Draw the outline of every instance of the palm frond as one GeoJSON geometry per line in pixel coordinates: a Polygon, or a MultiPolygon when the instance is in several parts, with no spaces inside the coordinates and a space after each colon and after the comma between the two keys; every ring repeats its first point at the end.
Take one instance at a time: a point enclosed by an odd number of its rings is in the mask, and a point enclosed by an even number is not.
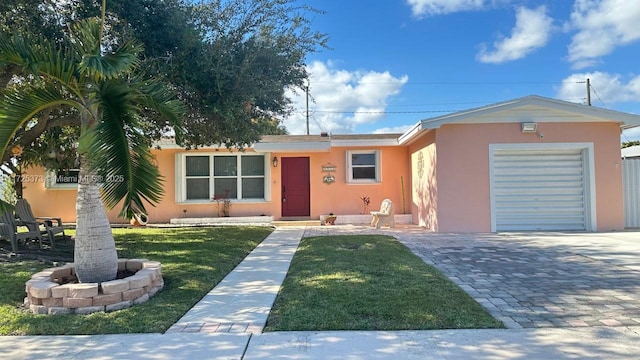
{"type": "Polygon", "coordinates": [[[24,39],[16,37],[11,37],[4,33],[0,33],[0,63],[7,63],[19,65],[26,65],[25,57],[22,55],[25,53],[24,48],[24,39]]]}
{"type": "MultiPolygon", "coordinates": [[[[57,81],[66,86],[73,85],[77,80],[77,73],[76,65],[78,61],[78,56],[70,50],[54,49],[50,43],[25,38],[22,34],[16,34],[10,37],[5,34],[0,34],[0,63],[7,63],[17,65],[23,68],[27,71],[35,75],[43,76],[57,81]]],[[[73,86],[69,90],[75,90],[73,86]]]]}
{"type": "Polygon", "coordinates": [[[185,112],[184,104],[179,100],[175,98],[175,92],[173,92],[164,84],[158,81],[150,80],[133,82],[137,84],[138,96],[137,100],[141,105],[154,111],[164,118],[175,133],[176,140],[179,144],[184,133],[183,126],[183,116],[185,112]]]}
{"type": "Polygon", "coordinates": [[[95,18],[83,19],[71,26],[71,44],[78,54],[82,54],[82,56],[93,55],[98,56],[101,52],[101,23],[99,19],[94,17],[95,18]]]}
{"type": "Polygon", "coordinates": [[[28,121],[41,111],[47,108],[54,107],[60,105],[67,105],[81,109],[81,104],[68,97],[68,94],[64,94],[58,87],[51,83],[47,83],[39,87],[18,88],[6,90],[0,97],[0,150],[4,152],[17,131],[28,121]]]}
{"type": "Polygon", "coordinates": [[[95,80],[108,79],[113,79],[128,73],[139,64],[139,60],[138,55],[143,49],[141,45],[133,41],[128,41],[113,52],[105,55],[99,54],[85,54],[80,65],[80,70],[85,74],[95,80]]]}
{"type": "Polygon", "coordinates": [[[2,33],[0,36],[0,62],[18,65],[35,74],[39,72],[42,64],[48,62],[50,58],[49,54],[54,52],[50,44],[35,40],[27,39],[21,34],[16,34],[12,36],[2,33]]]}
{"type": "Polygon", "coordinates": [[[102,110],[102,118],[96,129],[94,140],[90,149],[91,159],[94,169],[103,178],[103,199],[106,206],[112,208],[123,200],[123,206],[120,216],[132,217],[135,212],[145,212],[145,203],[155,203],[159,201],[163,193],[160,173],[154,164],[147,137],[139,130],[135,97],[129,84],[113,80],[102,82],[97,91],[97,99],[102,110]]]}
{"type": "Polygon", "coordinates": [[[75,91],[77,96],[79,90],[76,85],[82,81],[78,75],[78,64],[75,58],[76,55],[67,50],[60,49],[51,53],[49,61],[43,62],[40,69],[40,75],[52,78],[67,86],[70,90],[75,91]]]}
{"type": "Polygon", "coordinates": [[[99,19],[95,18],[83,20],[75,24],[72,28],[71,42],[76,50],[81,56],[79,67],[80,72],[94,81],[113,79],[131,72],[139,63],[138,54],[143,51],[143,46],[135,40],[130,40],[118,47],[115,51],[104,54],[102,47],[101,30],[101,23],[99,19]]]}

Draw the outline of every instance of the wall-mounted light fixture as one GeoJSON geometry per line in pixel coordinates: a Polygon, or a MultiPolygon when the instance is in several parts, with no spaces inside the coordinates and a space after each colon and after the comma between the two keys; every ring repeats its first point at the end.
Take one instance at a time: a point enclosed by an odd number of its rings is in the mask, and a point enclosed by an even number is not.
{"type": "Polygon", "coordinates": [[[272,160],[272,163],[273,167],[277,167],[278,165],[278,159],[275,155],[272,160]]]}
{"type": "Polygon", "coordinates": [[[533,122],[524,122],[526,123],[521,123],[521,129],[522,133],[535,133],[537,130],[537,123],[533,122]]]}

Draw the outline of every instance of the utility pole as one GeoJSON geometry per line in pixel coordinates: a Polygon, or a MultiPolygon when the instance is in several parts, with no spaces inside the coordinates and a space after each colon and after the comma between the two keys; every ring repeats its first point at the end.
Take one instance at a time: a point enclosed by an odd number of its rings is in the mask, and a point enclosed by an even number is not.
{"type": "Polygon", "coordinates": [[[308,82],[305,88],[306,92],[306,134],[309,135],[310,135],[309,123],[309,82],[308,82]]]}
{"type": "Polygon", "coordinates": [[[591,87],[590,83],[590,79],[588,78],[586,79],[587,95],[587,105],[590,106],[591,106],[591,93],[590,89],[591,87]]]}

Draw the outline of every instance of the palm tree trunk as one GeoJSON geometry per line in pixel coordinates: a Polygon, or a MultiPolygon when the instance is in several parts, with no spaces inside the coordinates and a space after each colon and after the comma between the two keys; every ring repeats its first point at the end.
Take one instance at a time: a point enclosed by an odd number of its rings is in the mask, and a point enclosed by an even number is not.
{"type": "Polygon", "coordinates": [[[78,186],[78,193],[76,205],[77,217],[77,223],[75,243],[74,262],[78,280],[84,283],[103,282],[115,279],[117,274],[117,254],[109,220],[100,196],[98,177],[87,170],[91,167],[81,158],[78,186]]]}

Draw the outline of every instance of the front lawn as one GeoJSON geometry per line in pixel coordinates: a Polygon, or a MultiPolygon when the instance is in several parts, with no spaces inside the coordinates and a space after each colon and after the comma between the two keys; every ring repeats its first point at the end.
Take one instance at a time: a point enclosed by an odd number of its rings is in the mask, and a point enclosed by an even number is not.
{"type": "MultiPolygon", "coordinates": [[[[165,287],[148,302],[124,310],[108,313],[96,313],[88,315],[35,315],[22,308],[22,301],[25,296],[24,283],[36,272],[52,265],[38,260],[6,262],[0,262],[0,335],[42,335],[164,332],[221,280],[256,246],[271,233],[272,229],[259,227],[217,227],[213,228],[190,228],[168,229],[149,228],[137,229],[113,229],[119,258],[144,258],[162,262],[165,287]]],[[[67,246],[67,251],[72,252],[71,246],[67,246]]],[[[56,252],[62,251],[56,246],[56,252]]],[[[60,248],[65,248],[63,243],[60,248]]]]}
{"type": "Polygon", "coordinates": [[[492,317],[474,300],[437,270],[428,265],[392,237],[364,235],[360,236],[338,236],[306,238],[302,240],[267,322],[266,331],[309,330],[394,330],[417,329],[502,328],[502,323],[492,317]]]}

